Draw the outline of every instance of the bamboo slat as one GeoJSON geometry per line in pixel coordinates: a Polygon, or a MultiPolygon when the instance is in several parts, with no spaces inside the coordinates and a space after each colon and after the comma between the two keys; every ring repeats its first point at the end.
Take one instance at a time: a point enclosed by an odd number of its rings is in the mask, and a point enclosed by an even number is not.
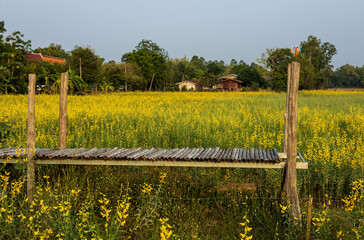
{"type": "MultiPolygon", "coordinates": [[[[140,148],[130,149],[118,148],[98,149],[94,148],[90,149],[83,148],[75,149],[66,148],[61,150],[44,148],[45,149],[36,149],[35,155],[35,159],[55,160],[59,159],[88,160],[111,160],[150,161],[171,161],[220,162],[255,162],[261,164],[273,164],[281,162],[281,159],[286,159],[286,154],[282,153],[278,153],[276,149],[249,148],[249,149],[236,148],[230,149],[222,149],[218,148],[187,148],[177,149],[179,148],[170,149],[150,148],[152,149],[140,148]]],[[[16,158],[22,158],[27,155],[27,148],[0,148],[0,158],[4,159],[10,156],[16,158]]]]}

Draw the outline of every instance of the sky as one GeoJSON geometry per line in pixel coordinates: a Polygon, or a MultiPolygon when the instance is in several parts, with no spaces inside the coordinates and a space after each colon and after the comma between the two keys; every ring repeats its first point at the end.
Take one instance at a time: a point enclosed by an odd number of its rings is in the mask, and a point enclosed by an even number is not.
{"type": "Polygon", "coordinates": [[[167,51],[170,58],[181,58],[185,56],[190,59],[195,55],[203,57],[207,60],[222,60],[229,65],[231,59],[242,60],[248,63],[255,62],[267,48],[293,48],[312,35],[335,46],[338,52],[331,61],[335,68],[348,64],[359,66],[364,66],[364,0],[358,0],[300,0],[179,0],[105,0],[101,1],[91,0],[0,0],[0,21],[5,21],[6,35],[18,30],[24,34],[24,39],[32,41],[32,49],[39,47],[47,47],[50,43],[61,44],[65,50],[70,51],[76,46],[90,46],[96,54],[108,61],[113,60],[119,62],[124,53],[132,51],[142,39],[152,40],[167,51]]]}

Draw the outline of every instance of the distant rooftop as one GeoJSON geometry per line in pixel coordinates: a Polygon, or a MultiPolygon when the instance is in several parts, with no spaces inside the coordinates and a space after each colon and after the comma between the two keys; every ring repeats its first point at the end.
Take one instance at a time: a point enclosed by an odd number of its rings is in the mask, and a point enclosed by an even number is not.
{"type": "Polygon", "coordinates": [[[61,64],[66,64],[66,60],[63,58],[54,57],[50,56],[44,56],[40,53],[31,53],[24,55],[26,56],[28,60],[35,61],[43,61],[48,62],[52,64],[56,63],[61,64]]]}

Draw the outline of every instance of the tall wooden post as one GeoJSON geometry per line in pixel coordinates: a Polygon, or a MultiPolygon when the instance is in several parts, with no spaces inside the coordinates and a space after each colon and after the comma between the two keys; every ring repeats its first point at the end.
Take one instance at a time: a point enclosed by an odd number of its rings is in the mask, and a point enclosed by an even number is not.
{"type": "Polygon", "coordinates": [[[29,74],[28,97],[28,124],[27,155],[28,160],[27,163],[27,196],[31,203],[34,194],[35,184],[35,165],[33,157],[34,157],[36,144],[35,135],[35,94],[36,74],[29,74]]]}
{"type": "Polygon", "coordinates": [[[297,120],[298,98],[299,79],[300,69],[300,63],[296,62],[292,62],[291,68],[292,68],[290,81],[292,82],[289,84],[288,101],[287,128],[287,168],[286,179],[287,201],[291,204],[292,212],[292,216],[295,218],[294,222],[296,222],[295,220],[299,219],[300,211],[297,187],[297,172],[296,167],[297,145],[297,120]]]}
{"type": "Polygon", "coordinates": [[[66,72],[61,74],[61,79],[60,96],[60,100],[59,121],[59,149],[65,149],[66,147],[67,124],[67,101],[68,81],[68,72],[66,72]]]}
{"type": "Polygon", "coordinates": [[[126,67],[127,63],[125,61],[125,92],[127,92],[127,65],[126,67]]]}
{"type": "Polygon", "coordinates": [[[288,132],[287,127],[288,129],[288,122],[287,120],[288,110],[289,94],[288,94],[290,90],[291,78],[292,65],[290,62],[288,65],[288,69],[287,74],[288,76],[287,81],[287,85],[286,102],[286,110],[284,116],[284,124],[285,122],[284,129],[284,137],[283,152],[286,153],[287,153],[287,140],[288,132]]]}
{"type": "Polygon", "coordinates": [[[82,61],[80,57],[79,60],[79,68],[80,74],[80,78],[82,78],[82,61]]]}

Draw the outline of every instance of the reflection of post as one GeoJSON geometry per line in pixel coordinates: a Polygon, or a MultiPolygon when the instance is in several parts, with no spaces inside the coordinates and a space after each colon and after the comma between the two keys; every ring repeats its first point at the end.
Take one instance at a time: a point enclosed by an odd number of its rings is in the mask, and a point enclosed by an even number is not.
{"type": "MultiPolygon", "coordinates": [[[[286,179],[287,201],[291,204],[292,208],[292,215],[294,219],[300,219],[300,210],[298,197],[297,184],[296,155],[297,157],[297,118],[298,102],[297,104],[298,96],[299,81],[300,67],[300,63],[294,61],[291,66],[292,70],[291,75],[291,83],[289,88],[288,97],[288,102],[287,125],[287,170],[286,179]]],[[[296,222],[295,220],[292,221],[296,222]]]]}
{"type": "Polygon", "coordinates": [[[27,148],[28,146],[27,155],[28,159],[27,164],[27,195],[31,203],[34,194],[35,184],[35,164],[33,159],[35,151],[36,144],[35,135],[35,92],[36,74],[29,74],[28,97],[28,133],[27,148]]]}
{"type": "Polygon", "coordinates": [[[59,121],[59,149],[65,149],[66,147],[67,126],[67,101],[68,81],[68,72],[66,72],[61,74],[61,79],[60,100],[59,121]]]}

